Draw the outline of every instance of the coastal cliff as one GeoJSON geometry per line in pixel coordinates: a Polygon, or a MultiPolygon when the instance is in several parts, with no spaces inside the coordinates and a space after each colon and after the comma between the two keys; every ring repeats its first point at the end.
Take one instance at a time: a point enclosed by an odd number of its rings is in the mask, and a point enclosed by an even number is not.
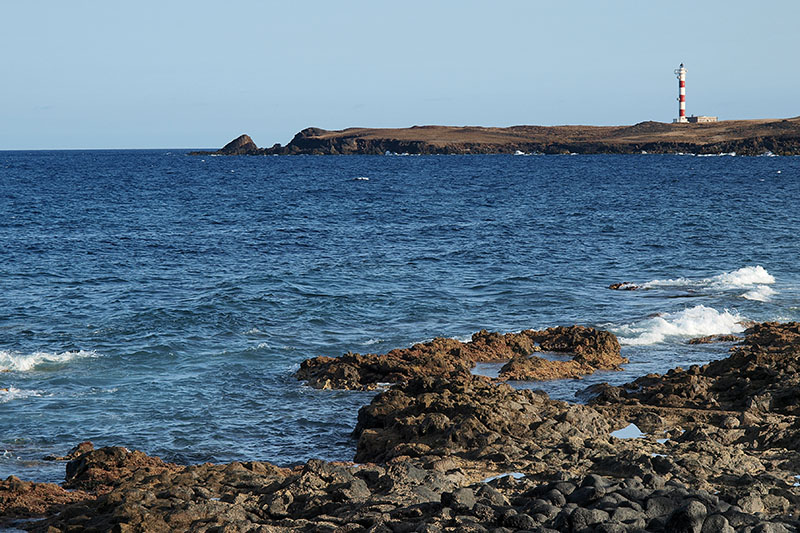
{"type": "Polygon", "coordinates": [[[734,152],[741,155],[758,155],[766,153],[781,155],[800,155],[800,116],[788,119],[771,119],[724,121],[713,123],[664,123],[649,121],[627,126],[515,126],[506,128],[431,126],[417,126],[399,129],[349,128],[344,130],[330,131],[318,128],[307,128],[297,133],[287,145],[276,144],[270,148],[258,148],[249,136],[242,135],[216,152],[191,152],[190,155],[379,155],[387,153],[430,154],[512,154],[517,152],[550,154],[577,153],[585,154],[672,153],[716,154],[734,152]]]}

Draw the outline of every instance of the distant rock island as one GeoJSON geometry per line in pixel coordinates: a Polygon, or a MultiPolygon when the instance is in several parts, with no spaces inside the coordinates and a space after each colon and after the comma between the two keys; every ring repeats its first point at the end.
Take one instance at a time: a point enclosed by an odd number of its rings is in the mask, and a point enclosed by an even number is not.
{"type": "Polygon", "coordinates": [[[741,155],[757,155],[768,153],[779,155],[800,155],[800,117],[785,119],[770,119],[723,121],[712,123],[665,123],[649,121],[629,126],[517,126],[502,128],[486,127],[416,126],[398,129],[354,128],[332,131],[311,127],[301,131],[285,146],[276,144],[270,148],[258,148],[249,135],[241,135],[216,152],[190,151],[191,155],[328,155],[404,153],[414,154],[491,154],[537,153],[550,154],[577,153],[586,154],[673,153],[677,152],[703,154],[734,152],[741,155]]]}

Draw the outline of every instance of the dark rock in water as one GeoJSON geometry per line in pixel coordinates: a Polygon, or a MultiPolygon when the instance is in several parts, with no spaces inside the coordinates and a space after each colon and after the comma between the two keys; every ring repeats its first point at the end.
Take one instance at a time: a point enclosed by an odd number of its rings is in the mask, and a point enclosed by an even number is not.
{"type": "Polygon", "coordinates": [[[222,155],[248,155],[257,153],[259,149],[249,136],[245,134],[243,134],[230,142],[217,152],[222,155]]]}
{"type": "Polygon", "coordinates": [[[50,455],[43,458],[44,460],[53,461],[58,461],[71,460],[76,458],[95,449],[92,443],[88,441],[85,441],[72,448],[65,456],[56,456],[50,455]]]}
{"type": "Polygon", "coordinates": [[[712,335],[695,338],[693,338],[687,341],[688,344],[707,344],[719,342],[737,342],[743,339],[741,337],[736,335],[730,334],[721,334],[719,335],[712,335]]]}
{"type": "Polygon", "coordinates": [[[636,285],[629,282],[620,282],[612,284],[607,287],[612,290],[638,290],[640,287],[636,285]]]}
{"type": "Polygon", "coordinates": [[[599,369],[619,369],[619,365],[628,361],[620,356],[620,346],[615,336],[609,332],[581,326],[560,327],[540,331],[530,330],[503,334],[482,330],[474,334],[469,342],[464,343],[455,339],[439,338],[404,349],[396,349],[382,355],[349,353],[337,358],[317,357],[304,361],[295,376],[315,388],[354,389],[374,389],[380,384],[398,383],[420,376],[433,376],[455,378],[460,375],[467,375],[476,362],[496,362],[511,361],[501,372],[501,379],[539,380],[588,375],[599,369]],[[538,351],[572,354],[572,361],[551,361],[536,357],[526,357],[538,351]]]}
{"type": "Polygon", "coordinates": [[[530,381],[571,378],[592,374],[597,370],[620,370],[620,365],[629,362],[620,355],[620,346],[618,340],[612,333],[582,326],[552,328],[542,331],[524,331],[519,334],[527,334],[539,347],[542,351],[573,354],[572,359],[568,361],[552,360],[536,357],[519,357],[512,360],[501,368],[500,378],[510,380],[526,380],[530,381]]]}
{"type": "Polygon", "coordinates": [[[653,374],[639,378],[632,383],[621,387],[605,387],[592,403],[599,404],[627,403],[631,401],[660,407],[704,409],[723,409],[733,411],[748,411],[757,415],[771,413],[796,416],[800,415],[800,323],[772,323],[756,324],[745,331],[745,337],[740,344],[735,346],[730,357],[701,366],[692,366],[688,371],[678,368],[671,370],[666,375],[653,374]]]}

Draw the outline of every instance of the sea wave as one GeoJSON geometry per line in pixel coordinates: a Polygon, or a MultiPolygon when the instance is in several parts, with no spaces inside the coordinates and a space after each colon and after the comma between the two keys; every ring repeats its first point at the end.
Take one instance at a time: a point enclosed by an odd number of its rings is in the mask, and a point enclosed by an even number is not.
{"type": "Polygon", "coordinates": [[[692,279],[684,277],[669,279],[657,279],[649,281],[639,286],[644,289],[663,287],[706,287],[723,290],[747,288],[775,283],[775,278],[764,268],[760,265],[743,267],[730,272],[725,272],[712,277],[700,279],[692,279]]]}
{"type": "Polygon", "coordinates": [[[759,285],[754,288],[742,294],[741,297],[750,300],[765,302],[770,301],[771,297],[776,294],[776,291],[770,287],[766,285],[759,285]]]}
{"type": "Polygon", "coordinates": [[[42,392],[37,390],[32,390],[20,389],[13,386],[6,388],[0,388],[0,404],[9,402],[9,401],[20,398],[34,397],[38,397],[42,396],[42,392]]]}
{"type": "Polygon", "coordinates": [[[776,279],[770,274],[760,265],[744,267],[734,271],[718,275],[711,278],[712,285],[722,288],[743,288],[755,285],[774,284],[776,279]]]}
{"type": "Polygon", "coordinates": [[[95,351],[71,351],[59,353],[39,352],[28,354],[22,354],[10,351],[0,350],[0,371],[16,371],[23,372],[32,370],[42,365],[57,364],[64,364],[75,359],[90,358],[99,356],[95,351]]]}
{"type": "Polygon", "coordinates": [[[727,334],[743,332],[745,328],[743,323],[746,319],[735,311],[725,310],[721,312],[713,308],[702,305],[698,305],[681,311],[649,318],[632,324],[622,326],[615,332],[619,338],[620,343],[624,345],[649,345],[663,342],[670,337],[695,337],[718,334],[727,334]]]}

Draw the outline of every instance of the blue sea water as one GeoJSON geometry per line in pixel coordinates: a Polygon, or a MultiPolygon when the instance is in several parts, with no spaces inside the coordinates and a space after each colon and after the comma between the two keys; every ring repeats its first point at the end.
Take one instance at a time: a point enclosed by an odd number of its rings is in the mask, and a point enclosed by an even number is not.
{"type": "MultiPolygon", "coordinates": [[[[602,380],[620,384],[643,374],[724,357],[729,344],[687,345],[685,340],[703,334],[741,332],[744,320],[800,320],[800,157],[698,157],[679,155],[501,156],[190,157],[182,151],[0,151],[0,435],[0,479],[12,474],[32,480],[63,480],[63,464],[41,460],[47,454],[63,454],[80,441],[126,446],[182,463],[262,459],[286,466],[315,457],[349,460],[356,446],[350,435],[359,408],[375,393],[312,390],[291,377],[303,359],[319,355],[336,356],[349,351],[380,353],[441,335],[465,340],[478,329],[509,331],[578,323],[615,331],[630,362],[623,372],[602,372],[585,379],[528,384],[563,399],[574,399],[577,391],[602,380]],[[611,291],[606,286],[623,280],[644,286],[638,291],[611,291]]],[[[483,364],[477,371],[492,374],[498,368],[483,364]]]]}

